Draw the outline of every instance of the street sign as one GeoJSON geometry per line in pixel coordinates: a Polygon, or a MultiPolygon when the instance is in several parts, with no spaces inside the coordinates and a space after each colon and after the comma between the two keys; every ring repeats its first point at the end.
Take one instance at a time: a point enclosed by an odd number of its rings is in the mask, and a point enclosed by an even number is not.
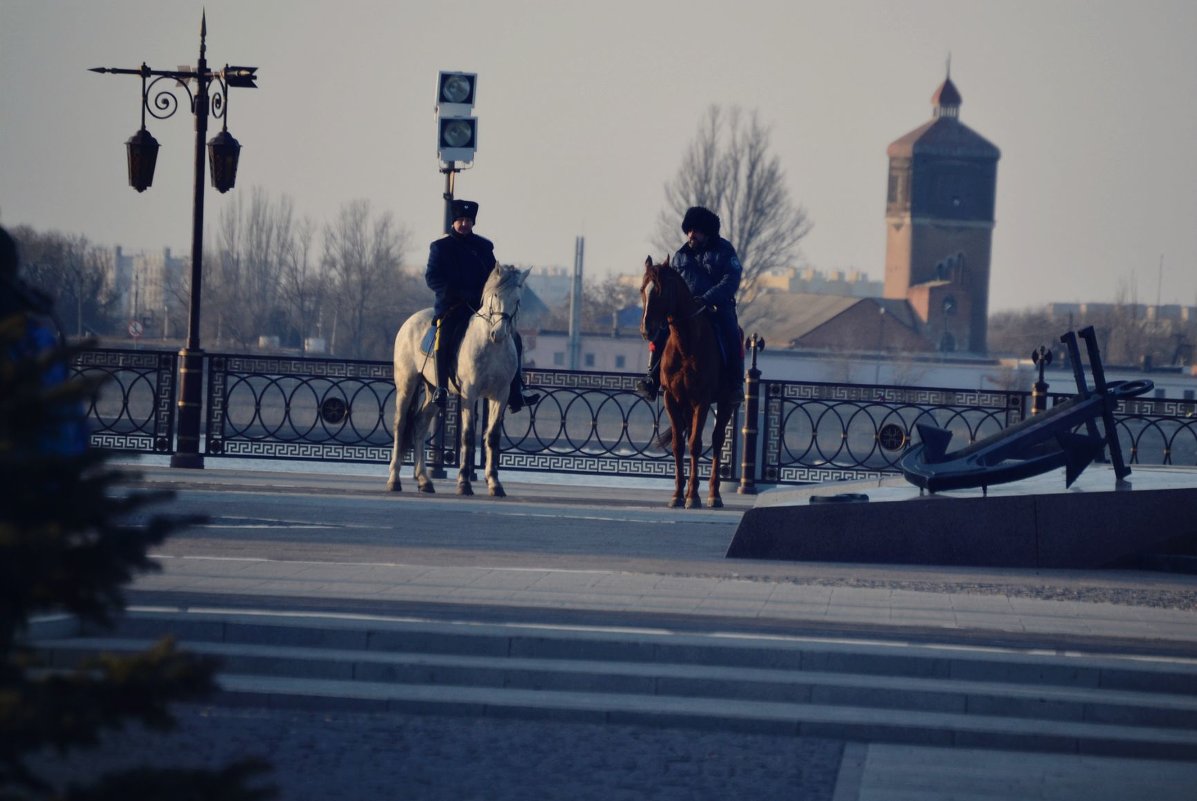
{"type": "Polygon", "coordinates": [[[129,322],[127,330],[130,337],[136,339],[141,337],[144,329],[143,325],[140,321],[134,320],[129,322]]]}

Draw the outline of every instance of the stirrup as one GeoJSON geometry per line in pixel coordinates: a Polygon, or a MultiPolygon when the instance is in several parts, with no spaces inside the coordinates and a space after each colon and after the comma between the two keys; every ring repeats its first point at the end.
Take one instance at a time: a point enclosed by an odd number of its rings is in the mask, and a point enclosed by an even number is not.
{"type": "Polygon", "coordinates": [[[652,402],[656,400],[659,392],[659,383],[648,376],[637,381],[636,388],[636,394],[648,401],[652,402]]]}
{"type": "Polygon", "coordinates": [[[531,393],[525,394],[521,392],[517,392],[510,396],[508,405],[513,413],[517,413],[523,410],[523,408],[533,406],[538,403],[541,397],[540,393],[531,393]]]}
{"type": "Polygon", "coordinates": [[[436,387],[432,394],[432,401],[439,408],[443,410],[446,408],[447,402],[447,390],[443,387],[436,387]]]}

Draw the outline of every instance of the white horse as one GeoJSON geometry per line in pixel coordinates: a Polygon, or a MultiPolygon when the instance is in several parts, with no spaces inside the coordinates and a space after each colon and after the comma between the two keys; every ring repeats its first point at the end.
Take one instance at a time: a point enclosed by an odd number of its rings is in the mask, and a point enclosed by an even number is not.
{"type": "MultiPolygon", "coordinates": [[[[485,474],[490,496],[503,497],[505,492],[498,478],[498,465],[500,433],[511,384],[519,365],[514,337],[514,325],[528,272],[507,265],[496,264],[485,285],[479,309],[474,310],[461,343],[456,362],[457,385],[450,381],[449,391],[460,396],[461,420],[461,446],[457,490],[459,495],[473,495],[471,480],[476,400],[485,399],[489,403],[488,425],[485,433],[486,451],[485,474]]],[[[418,492],[435,492],[425,467],[425,441],[437,410],[430,394],[437,381],[434,358],[422,352],[421,343],[432,324],[433,309],[425,309],[414,314],[401,326],[394,343],[395,414],[393,428],[394,436],[387,489],[401,492],[400,472],[403,453],[412,446],[418,492]]]]}

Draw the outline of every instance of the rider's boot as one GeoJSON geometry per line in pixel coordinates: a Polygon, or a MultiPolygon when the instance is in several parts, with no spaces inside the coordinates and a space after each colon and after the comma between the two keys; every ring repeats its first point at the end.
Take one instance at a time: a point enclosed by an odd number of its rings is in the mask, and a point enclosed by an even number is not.
{"type": "Polygon", "coordinates": [[[437,319],[436,324],[438,330],[435,339],[434,359],[437,384],[432,393],[432,400],[440,410],[445,410],[447,403],[447,395],[449,359],[446,348],[442,341],[441,321],[437,319]]]}
{"type": "Polygon", "coordinates": [[[529,393],[525,391],[525,386],[523,381],[522,372],[518,371],[513,378],[510,388],[508,405],[512,413],[517,413],[521,411],[526,407],[534,406],[541,398],[540,393],[529,393]]]}
{"type": "Polygon", "coordinates": [[[540,399],[541,395],[537,393],[527,393],[522,374],[523,354],[523,347],[522,338],[517,331],[514,336],[518,366],[510,386],[508,406],[513,413],[518,413],[525,407],[534,406],[540,399]]]}
{"type": "Polygon", "coordinates": [[[650,360],[646,375],[643,379],[638,380],[636,386],[636,394],[650,402],[654,402],[657,398],[660,386],[660,351],[653,348],[650,352],[650,360]]]}

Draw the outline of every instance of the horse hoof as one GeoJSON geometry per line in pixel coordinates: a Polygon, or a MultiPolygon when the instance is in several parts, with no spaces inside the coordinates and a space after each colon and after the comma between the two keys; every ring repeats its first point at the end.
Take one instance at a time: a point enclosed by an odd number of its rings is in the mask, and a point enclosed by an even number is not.
{"type": "Polygon", "coordinates": [[[388,481],[386,487],[387,491],[392,492],[402,492],[401,482],[388,481]]]}
{"type": "Polygon", "coordinates": [[[457,490],[457,494],[463,496],[473,496],[474,494],[471,486],[467,484],[463,484],[458,486],[457,490]]]}
{"type": "Polygon", "coordinates": [[[428,494],[435,494],[435,487],[431,482],[427,482],[418,486],[418,492],[428,494]]]}
{"type": "Polygon", "coordinates": [[[507,497],[504,488],[500,485],[496,485],[491,487],[489,493],[493,497],[507,497]]]}
{"type": "Polygon", "coordinates": [[[720,497],[713,497],[709,498],[708,505],[709,508],[723,508],[724,504],[720,497]]]}
{"type": "Polygon", "coordinates": [[[685,508],[689,509],[696,508],[701,508],[701,502],[696,498],[687,498],[685,502],[685,508]]]}
{"type": "Polygon", "coordinates": [[[674,496],[676,497],[671,498],[667,505],[667,508],[681,508],[683,504],[680,497],[674,496]]]}

